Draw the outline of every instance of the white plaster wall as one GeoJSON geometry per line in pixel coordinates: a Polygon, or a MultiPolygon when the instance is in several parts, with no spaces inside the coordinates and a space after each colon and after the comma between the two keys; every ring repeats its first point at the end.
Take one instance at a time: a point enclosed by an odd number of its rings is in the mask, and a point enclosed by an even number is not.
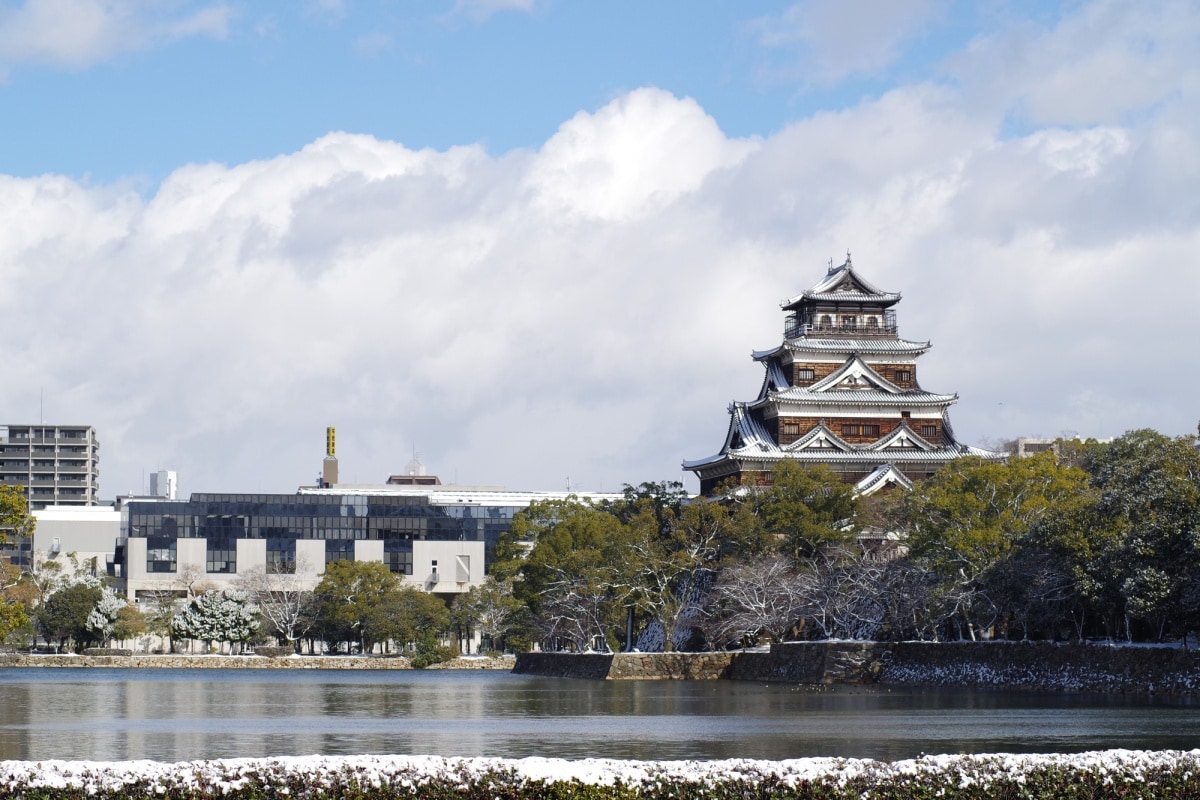
{"type": "Polygon", "coordinates": [[[266,565],[266,539],[238,539],[236,543],[236,565],[238,574],[247,574],[264,570],[266,565]]]}
{"type": "Polygon", "coordinates": [[[355,548],[354,552],[356,561],[377,561],[382,562],[384,553],[382,540],[359,540],[355,542],[355,548]]]}

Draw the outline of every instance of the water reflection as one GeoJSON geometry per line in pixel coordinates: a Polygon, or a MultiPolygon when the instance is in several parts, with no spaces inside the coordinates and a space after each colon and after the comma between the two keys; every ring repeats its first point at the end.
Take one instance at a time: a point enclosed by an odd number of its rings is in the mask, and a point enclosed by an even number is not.
{"type": "Polygon", "coordinates": [[[1109,748],[1194,748],[1200,741],[1200,719],[1191,700],[952,690],[901,690],[871,687],[810,688],[725,682],[599,682],[546,679],[500,673],[193,670],[58,670],[0,669],[0,758],[30,760],[57,758],[111,760],[146,758],[161,760],[278,755],[381,753],[456,755],[594,757],[653,759],[710,758],[778,758],[837,755],[892,759],[947,752],[1063,752],[1109,748]]]}

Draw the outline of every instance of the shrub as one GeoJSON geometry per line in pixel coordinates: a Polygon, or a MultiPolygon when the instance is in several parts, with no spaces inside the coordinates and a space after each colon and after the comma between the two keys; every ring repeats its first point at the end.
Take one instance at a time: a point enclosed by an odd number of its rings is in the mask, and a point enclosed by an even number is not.
{"type": "Polygon", "coordinates": [[[417,645],[415,652],[410,658],[410,665],[415,669],[423,669],[435,664],[443,663],[457,657],[459,653],[456,647],[442,645],[438,643],[433,633],[431,632],[423,635],[417,645]]]}

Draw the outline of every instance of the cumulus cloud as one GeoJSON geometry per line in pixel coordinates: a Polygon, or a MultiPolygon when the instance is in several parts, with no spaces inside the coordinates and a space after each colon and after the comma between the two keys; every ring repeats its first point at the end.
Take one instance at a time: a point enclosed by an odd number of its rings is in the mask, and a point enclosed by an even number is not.
{"type": "MultiPolygon", "coordinates": [[[[1194,115],[1198,56],[1190,56],[1137,116],[1092,115],[1090,125],[1045,124],[1013,133],[1005,121],[1029,90],[995,96],[995,82],[904,86],[845,110],[811,115],[764,139],[731,139],[695,101],[652,89],[637,90],[566,120],[540,148],[495,155],[478,146],[419,151],[369,136],[334,132],[279,158],[236,165],[197,164],[178,168],[149,198],[120,186],[92,186],[55,176],[0,181],[0,330],[11,354],[0,399],[13,423],[35,418],[42,389],[47,420],[94,423],[104,442],[104,493],[138,490],[144,470],[176,467],[187,490],[291,491],[319,470],[325,425],[337,425],[343,480],[379,483],[417,452],[444,480],[534,488],[619,488],[619,484],[680,477],[679,461],[714,453],[725,434],[727,402],[754,397],[762,375],[748,353],[780,342],[780,300],[812,284],[849,248],[866,277],[905,296],[898,309],[902,335],[935,344],[919,369],[926,388],[961,395],[951,414],[960,437],[970,442],[1071,431],[1106,437],[1143,425],[1174,434],[1195,430],[1200,380],[1188,363],[1200,276],[1192,261],[1200,248],[1200,128],[1194,115]]],[[[1031,61],[1047,64],[1074,27],[1068,22],[1027,41],[1031,61]]],[[[979,41],[956,68],[982,75],[996,42],[979,41]]],[[[1144,30],[1173,41],[1173,17],[1164,13],[1144,30]]],[[[1127,34],[1117,25],[1093,43],[1101,51],[1127,34]]],[[[1152,70],[1161,48],[1150,47],[1142,61],[1152,70]]]]}
{"type": "Polygon", "coordinates": [[[0,11],[0,64],[11,65],[24,62],[44,63],[75,68],[89,66],[124,52],[142,50],[183,38],[199,36],[221,38],[227,35],[231,12],[229,7],[222,3],[194,6],[184,11],[156,10],[153,5],[126,0],[27,0],[17,7],[0,11]]]}

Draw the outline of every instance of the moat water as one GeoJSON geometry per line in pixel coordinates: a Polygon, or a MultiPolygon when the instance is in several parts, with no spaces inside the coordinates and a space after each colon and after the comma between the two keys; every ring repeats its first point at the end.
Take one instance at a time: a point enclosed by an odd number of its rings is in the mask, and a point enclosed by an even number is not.
{"type": "Polygon", "coordinates": [[[0,668],[0,759],[178,760],[320,754],[416,754],[466,756],[656,759],[783,758],[838,756],[896,759],[936,753],[1021,752],[1074,752],[1099,749],[1189,749],[1200,746],[1200,701],[1189,699],[991,691],[862,687],[810,688],[721,681],[595,682],[512,675],[500,672],[45,669],[0,668]]]}

